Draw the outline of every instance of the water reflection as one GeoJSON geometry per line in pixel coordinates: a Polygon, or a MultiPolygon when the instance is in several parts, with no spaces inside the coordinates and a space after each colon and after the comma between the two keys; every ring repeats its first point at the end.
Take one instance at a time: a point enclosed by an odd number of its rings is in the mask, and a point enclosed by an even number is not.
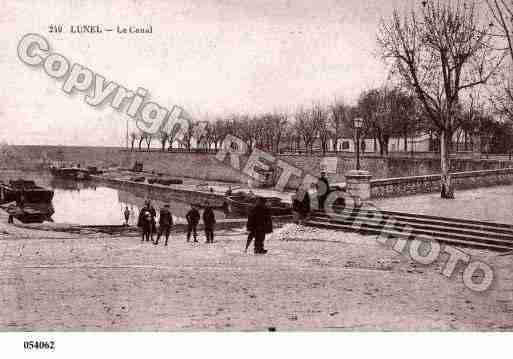
{"type": "MultiPolygon", "coordinates": [[[[137,224],[139,211],[144,205],[145,199],[150,199],[157,211],[166,204],[170,204],[175,223],[185,223],[185,213],[191,208],[189,204],[177,201],[167,202],[162,201],[158,198],[149,198],[138,196],[130,192],[113,188],[91,181],[78,182],[70,180],[53,178],[48,172],[33,172],[5,171],[0,173],[0,180],[4,181],[18,178],[31,179],[40,185],[54,190],[53,205],[55,212],[52,217],[54,222],[61,223],[96,225],[119,225],[124,223],[124,210],[127,206],[131,212],[129,222],[132,226],[137,224]]],[[[225,217],[222,212],[216,211],[216,218],[220,219],[225,217]]]]}
{"type": "Polygon", "coordinates": [[[50,177],[48,181],[48,186],[53,189],[67,190],[72,191],[78,191],[86,189],[91,189],[95,190],[97,186],[97,183],[93,181],[73,181],[61,178],[50,177]]]}

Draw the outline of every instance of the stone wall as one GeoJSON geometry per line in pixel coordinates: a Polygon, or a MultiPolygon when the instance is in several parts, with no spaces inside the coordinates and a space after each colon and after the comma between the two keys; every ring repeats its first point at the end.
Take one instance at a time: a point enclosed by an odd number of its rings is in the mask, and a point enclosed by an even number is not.
{"type": "Polygon", "coordinates": [[[202,206],[204,206],[208,203],[214,207],[221,207],[225,205],[225,196],[220,194],[212,193],[205,191],[192,190],[182,189],[171,186],[164,186],[156,184],[150,184],[114,179],[110,179],[99,176],[93,176],[97,181],[106,183],[113,187],[127,191],[141,198],[158,198],[167,201],[177,200],[186,203],[202,206]]]}
{"type": "MultiPolygon", "coordinates": [[[[416,176],[395,178],[371,180],[371,198],[382,198],[413,195],[423,193],[427,193],[440,191],[440,175],[426,175],[422,176],[416,176]]],[[[491,186],[513,184],[513,168],[502,168],[504,169],[461,172],[452,173],[453,182],[456,189],[467,189],[491,186]]]]}
{"type": "MultiPolygon", "coordinates": [[[[167,174],[171,176],[196,178],[208,181],[221,181],[239,183],[247,183],[250,178],[231,166],[228,158],[222,163],[217,160],[215,154],[209,153],[187,153],[152,151],[129,151],[116,147],[78,147],[56,146],[8,146],[8,150],[0,154],[0,169],[40,169],[48,166],[54,161],[62,161],[66,163],[79,163],[83,166],[90,165],[102,167],[132,167],[136,161],[143,162],[145,169],[167,174]]],[[[440,171],[439,159],[433,158],[390,157],[386,158],[367,154],[361,160],[361,167],[371,173],[374,179],[420,176],[436,174],[440,171]]],[[[451,163],[451,171],[458,172],[475,171],[513,167],[513,163],[509,161],[491,160],[475,160],[467,158],[452,158],[451,163]]],[[[277,155],[279,159],[314,176],[319,174],[323,157],[319,154],[307,155],[277,155]]],[[[342,153],[329,153],[326,157],[337,157],[337,173],[327,175],[331,182],[344,182],[344,173],[355,168],[354,154],[342,153]]],[[[299,184],[301,179],[292,177],[288,185],[293,188],[299,184]]],[[[241,156],[239,165],[242,170],[246,164],[248,156],[241,156]]]]}

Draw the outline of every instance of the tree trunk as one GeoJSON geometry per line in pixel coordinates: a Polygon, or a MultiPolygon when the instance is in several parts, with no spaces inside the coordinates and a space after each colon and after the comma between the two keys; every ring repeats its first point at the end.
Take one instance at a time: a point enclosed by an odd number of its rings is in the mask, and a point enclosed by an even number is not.
{"type": "MultiPolygon", "coordinates": [[[[384,144],[382,139],[378,137],[379,149],[380,156],[384,156],[384,144]]],[[[376,141],[376,139],[373,140],[376,141]]]]}
{"type": "Polygon", "coordinates": [[[444,128],[440,133],[440,149],[441,171],[441,198],[448,199],[454,199],[454,192],[452,180],[451,175],[449,172],[450,167],[449,148],[450,136],[444,128]]]}
{"type": "Polygon", "coordinates": [[[384,156],[388,157],[389,151],[388,153],[389,136],[384,136],[383,141],[382,139],[383,145],[383,152],[384,156]]]}

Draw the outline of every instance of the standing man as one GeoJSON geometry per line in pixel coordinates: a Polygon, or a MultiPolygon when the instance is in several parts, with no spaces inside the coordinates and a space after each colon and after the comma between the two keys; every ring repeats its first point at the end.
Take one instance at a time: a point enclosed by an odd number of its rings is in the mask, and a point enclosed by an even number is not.
{"type": "Polygon", "coordinates": [[[190,240],[191,233],[192,233],[194,238],[194,242],[198,242],[197,237],[197,226],[200,219],[200,215],[198,211],[193,204],[192,206],[191,204],[191,209],[187,212],[186,216],[187,224],[188,222],[187,233],[187,242],[191,241],[190,240]]]}
{"type": "Polygon", "coordinates": [[[145,206],[140,210],[137,227],[138,225],[142,230],[142,241],[149,241],[151,233],[151,229],[153,220],[149,207],[149,201],[146,201],[145,206]]]}
{"type": "Polygon", "coordinates": [[[206,243],[213,243],[214,241],[214,229],[216,221],[215,218],[215,214],[209,203],[207,201],[206,207],[203,212],[203,217],[204,227],[206,238],[206,243]]]}
{"type": "Polygon", "coordinates": [[[156,210],[152,205],[150,201],[148,199],[148,207],[150,212],[152,216],[151,231],[151,241],[153,242],[154,239],[153,238],[157,230],[156,227],[156,210]]]}
{"type": "Polygon", "coordinates": [[[170,233],[170,230],[173,224],[173,220],[169,204],[167,204],[160,210],[159,223],[159,228],[157,238],[154,244],[157,245],[162,234],[166,235],[165,236],[165,246],[167,246],[170,233]]]}
{"type": "Polygon", "coordinates": [[[324,207],[325,201],[328,195],[329,189],[329,184],[328,180],[326,176],[326,172],[322,171],[316,185],[317,189],[318,208],[320,211],[324,211],[324,207]]]}
{"type": "Polygon", "coordinates": [[[272,219],[268,207],[266,206],[265,199],[258,196],[256,205],[250,212],[248,217],[247,228],[249,232],[254,234],[255,241],[254,248],[254,254],[265,254],[268,252],[264,248],[265,235],[273,232],[272,219]]]}
{"type": "Polygon", "coordinates": [[[129,206],[126,206],[124,212],[125,226],[128,226],[129,224],[130,215],[130,211],[128,207],[129,206]]]}

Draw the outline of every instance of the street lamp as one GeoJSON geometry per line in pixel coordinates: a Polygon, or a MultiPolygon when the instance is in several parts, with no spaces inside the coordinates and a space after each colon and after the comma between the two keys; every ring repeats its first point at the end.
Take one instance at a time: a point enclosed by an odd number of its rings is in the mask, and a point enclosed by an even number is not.
{"type": "Polygon", "coordinates": [[[363,119],[358,117],[353,120],[354,124],[354,127],[356,131],[356,170],[359,171],[360,169],[360,144],[359,131],[363,126],[363,119]]]}

